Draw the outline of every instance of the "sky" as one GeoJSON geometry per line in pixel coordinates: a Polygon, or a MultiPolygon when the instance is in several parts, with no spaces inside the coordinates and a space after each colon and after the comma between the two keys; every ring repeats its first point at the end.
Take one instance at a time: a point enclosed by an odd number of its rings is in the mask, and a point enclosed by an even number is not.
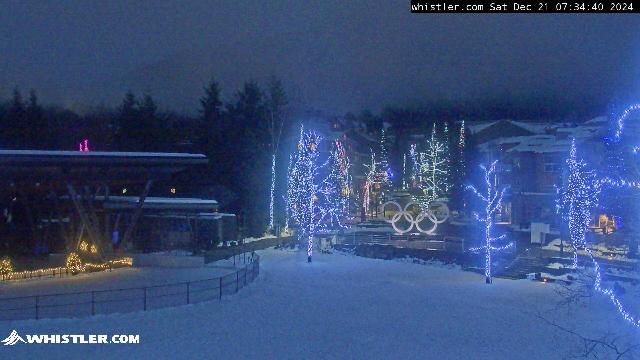
{"type": "Polygon", "coordinates": [[[408,0],[324,1],[130,1],[110,0],[12,1],[0,0],[0,97],[8,98],[16,85],[24,91],[34,88],[44,104],[53,103],[80,110],[89,105],[117,105],[128,89],[137,94],[151,93],[161,109],[195,114],[206,83],[213,77],[220,82],[224,98],[230,101],[243,82],[251,79],[263,83],[272,75],[282,78],[295,108],[320,110],[331,115],[368,108],[376,112],[386,105],[419,105],[426,101],[507,98],[551,97],[560,101],[610,101],[615,98],[640,98],[640,16],[624,15],[410,14],[408,0]]]}

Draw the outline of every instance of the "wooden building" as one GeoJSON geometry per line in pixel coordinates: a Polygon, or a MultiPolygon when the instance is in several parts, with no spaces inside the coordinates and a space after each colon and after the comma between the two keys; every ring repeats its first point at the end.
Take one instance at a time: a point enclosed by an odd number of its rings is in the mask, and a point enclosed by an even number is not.
{"type": "MultiPolygon", "coordinates": [[[[101,254],[108,254],[117,249],[130,249],[146,235],[136,227],[148,212],[157,212],[158,201],[146,203],[155,183],[171,181],[176,175],[190,168],[205,165],[208,161],[204,155],[179,153],[49,151],[23,150],[0,150],[0,207],[2,214],[0,225],[0,252],[33,252],[40,253],[72,251],[81,239],[97,246],[101,254]]],[[[165,208],[170,207],[173,214],[186,214],[194,211],[217,214],[217,203],[208,203],[206,208],[187,206],[174,198],[162,204],[165,208]]]]}

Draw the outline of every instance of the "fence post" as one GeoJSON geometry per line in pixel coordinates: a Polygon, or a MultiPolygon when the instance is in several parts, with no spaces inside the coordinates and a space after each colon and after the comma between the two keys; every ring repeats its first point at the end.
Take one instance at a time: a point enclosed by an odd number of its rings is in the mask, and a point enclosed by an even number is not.
{"type": "Polygon", "coordinates": [[[95,315],[95,293],[93,290],[91,293],[91,314],[92,316],[95,315]]]}
{"type": "Polygon", "coordinates": [[[190,293],[189,295],[190,287],[190,282],[188,282],[186,283],[187,287],[187,304],[191,303],[190,302],[190,293]]]}
{"type": "Polygon", "coordinates": [[[147,287],[144,287],[144,301],[143,310],[146,311],[147,309],[147,287]]]}
{"type": "Polygon", "coordinates": [[[219,300],[221,300],[222,296],[222,277],[220,277],[219,280],[219,300]]]}
{"type": "Polygon", "coordinates": [[[39,296],[35,296],[35,319],[38,320],[39,318],[39,296]]]}

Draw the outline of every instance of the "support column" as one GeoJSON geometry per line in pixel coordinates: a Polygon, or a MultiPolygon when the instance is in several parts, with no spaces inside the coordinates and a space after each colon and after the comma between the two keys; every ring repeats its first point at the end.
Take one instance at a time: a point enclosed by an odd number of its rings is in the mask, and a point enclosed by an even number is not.
{"type": "Polygon", "coordinates": [[[136,224],[142,212],[144,202],[149,192],[150,188],[152,184],[152,180],[147,180],[146,184],[142,194],[139,199],[137,208],[136,209],[126,230],[121,242],[125,249],[128,242],[129,238],[132,234],[136,224]]]}
{"type": "Polygon", "coordinates": [[[90,238],[90,240],[96,244],[101,244],[100,237],[96,230],[94,225],[89,218],[87,213],[84,207],[79,199],[78,195],[75,189],[71,183],[67,182],[67,187],[69,194],[79,216],[83,226],[85,227],[90,238]]]}

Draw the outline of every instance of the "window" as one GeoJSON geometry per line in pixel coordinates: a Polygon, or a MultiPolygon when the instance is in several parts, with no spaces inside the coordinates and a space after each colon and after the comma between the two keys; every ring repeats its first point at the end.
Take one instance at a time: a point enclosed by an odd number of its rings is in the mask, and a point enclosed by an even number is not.
{"type": "Polygon", "coordinates": [[[544,171],[547,172],[560,172],[561,170],[561,168],[560,164],[554,163],[545,163],[544,166],[544,171]]]}

